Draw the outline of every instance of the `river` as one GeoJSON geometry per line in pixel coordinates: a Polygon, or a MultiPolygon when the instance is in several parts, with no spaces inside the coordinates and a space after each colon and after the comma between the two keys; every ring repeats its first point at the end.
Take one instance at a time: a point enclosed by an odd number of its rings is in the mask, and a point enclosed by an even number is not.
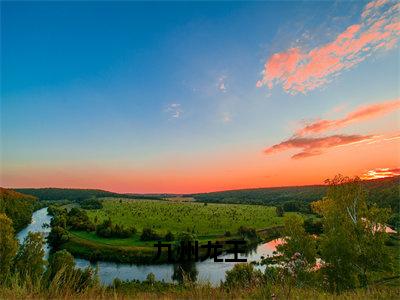
{"type": "MultiPolygon", "coordinates": [[[[135,279],[144,281],[149,273],[153,273],[157,280],[163,280],[167,282],[179,281],[181,274],[180,270],[182,269],[193,278],[200,282],[209,282],[213,285],[217,285],[225,279],[225,272],[233,268],[236,262],[216,262],[212,259],[185,265],[164,264],[154,265],[145,265],[125,264],[99,261],[94,264],[84,259],[76,258],[75,260],[77,267],[84,268],[88,266],[97,267],[100,281],[105,284],[111,284],[116,277],[122,280],[130,280],[135,279]]],[[[31,224],[17,234],[18,239],[21,243],[30,231],[35,232],[41,232],[47,235],[51,228],[42,225],[50,223],[51,216],[47,214],[47,208],[43,208],[33,213],[31,224]]],[[[281,240],[277,239],[267,243],[259,244],[254,251],[240,257],[246,257],[248,262],[256,261],[260,261],[262,256],[266,257],[272,255],[281,240]]],[[[220,255],[219,258],[232,258],[233,255],[220,255]]],[[[49,247],[46,243],[45,252],[47,258],[49,251],[49,247]]],[[[264,271],[264,266],[255,266],[260,270],[264,271]]]]}

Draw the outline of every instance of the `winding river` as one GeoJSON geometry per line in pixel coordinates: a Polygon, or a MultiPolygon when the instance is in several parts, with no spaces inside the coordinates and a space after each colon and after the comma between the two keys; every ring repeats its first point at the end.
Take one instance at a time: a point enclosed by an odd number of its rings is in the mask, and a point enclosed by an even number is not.
{"type": "MultiPolygon", "coordinates": [[[[88,266],[97,267],[99,277],[102,283],[107,284],[111,284],[116,277],[122,280],[145,280],[149,273],[153,273],[157,280],[163,280],[167,282],[179,281],[180,276],[179,271],[183,269],[187,274],[191,274],[199,282],[209,282],[213,285],[217,285],[225,279],[225,272],[233,268],[236,262],[215,262],[211,259],[186,265],[162,264],[158,265],[145,265],[125,264],[99,261],[93,264],[87,260],[76,258],[75,260],[77,267],[84,268],[88,266]]],[[[17,237],[21,243],[30,231],[35,232],[41,232],[46,235],[51,231],[49,227],[44,226],[44,224],[50,224],[51,216],[47,214],[47,208],[43,208],[33,213],[32,222],[24,229],[18,233],[17,237]]],[[[255,250],[240,257],[246,257],[248,262],[256,261],[260,261],[262,256],[266,257],[271,256],[276,249],[279,240],[274,240],[267,243],[259,244],[255,250]]],[[[232,254],[220,255],[219,258],[232,258],[232,254]]],[[[45,252],[47,258],[49,251],[49,247],[46,243],[45,252]]],[[[260,270],[264,271],[264,267],[260,266],[255,266],[260,270]]]]}

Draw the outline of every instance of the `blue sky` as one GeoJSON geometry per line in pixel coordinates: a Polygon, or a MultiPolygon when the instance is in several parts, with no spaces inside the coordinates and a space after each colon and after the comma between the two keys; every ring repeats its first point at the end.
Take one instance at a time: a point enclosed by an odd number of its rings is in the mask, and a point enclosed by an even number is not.
{"type": "MultiPolygon", "coordinates": [[[[257,88],[256,84],[263,76],[264,65],[273,54],[299,47],[306,52],[332,41],[349,26],[359,22],[367,2],[298,2],[63,2],[2,2],[1,55],[1,113],[2,184],[46,186],[51,185],[81,185],[128,191],[171,191],[208,190],[249,186],[285,185],[295,183],[319,183],[319,176],[305,181],[300,178],[285,181],[277,169],[278,159],[260,154],[267,147],[289,137],[301,120],[321,118],[338,106],[346,107],[344,114],[364,104],[380,102],[398,97],[398,75],[397,48],[376,52],[354,67],[342,72],[327,84],[304,93],[291,94],[279,86],[257,88]],[[189,175],[206,173],[206,169],[221,176],[226,172],[245,173],[247,178],[236,177],[219,182],[216,174],[215,184],[194,185],[185,189],[183,181],[189,175]],[[136,177],[124,184],[108,183],[107,176],[115,174],[145,173],[146,181],[142,185],[136,177]],[[96,169],[101,179],[86,181],[92,174],[81,170],[96,169]],[[168,186],[167,174],[183,174],[168,186]],[[32,181],[27,172],[47,175],[32,181]],[[264,180],[272,174],[276,174],[276,180],[264,180]]],[[[374,122],[378,129],[392,125],[391,132],[396,131],[396,116],[374,122]]],[[[290,156],[279,154],[284,164],[291,164],[290,156]]],[[[363,171],[366,166],[359,164],[350,172],[363,171]]],[[[330,169],[320,177],[334,175],[330,169]]],[[[200,176],[194,180],[210,181],[200,176]]],[[[381,162],[375,162],[374,166],[381,167],[381,162]]],[[[369,127],[358,131],[372,131],[369,127]]]]}

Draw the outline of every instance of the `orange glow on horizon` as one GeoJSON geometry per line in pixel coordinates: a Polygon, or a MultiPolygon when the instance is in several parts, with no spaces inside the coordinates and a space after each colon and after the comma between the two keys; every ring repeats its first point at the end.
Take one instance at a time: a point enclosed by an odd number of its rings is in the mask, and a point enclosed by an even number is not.
{"type": "Polygon", "coordinates": [[[394,169],[388,168],[379,168],[371,170],[361,175],[360,178],[364,180],[369,180],[376,179],[387,178],[391,177],[398,176],[400,175],[400,168],[392,168],[394,169]]]}

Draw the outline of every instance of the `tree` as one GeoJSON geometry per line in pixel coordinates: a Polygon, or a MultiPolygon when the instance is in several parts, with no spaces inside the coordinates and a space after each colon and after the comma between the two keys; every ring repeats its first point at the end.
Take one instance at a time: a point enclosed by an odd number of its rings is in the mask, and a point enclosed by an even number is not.
{"type": "Polygon", "coordinates": [[[12,221],[13,226],[16,231],[20,230],[29,224],[31,220],[32,215],[34,206],[37,200],[36,198],[31,196],[22,194],[11,190],[5,189],[0,187],[0,213],[5,213],[12,221]]]}
{"type": "Polygon", "coordinates": [[[65,249],[56,252],[50,256],[48,262],[49,262],[48,271],[49,280],[52,280],[58,272],[62,272],[67,276],[73,272],[75,267],[74,257],[67,251],[65,249]]]}
{"type": "Polygon", "coordinates": [[[279,217],[283,217],[284,213],[284,210],[282,206],[277,206],[276,209],[276,215],[279,217]]]}
{"type": "Polygon", "coordinates": [[[252,264],[245,263],[236,264],[231,270],[226,271],[226,279],[224,283],[224,286],[229,289],[239,288],[242,289],[248,289],[259,285],[263,283],[264,279],[263,275],[260,270],[256,270],[252,264]]]}
{"type": "Polygon", "coordinates": [[[300,253],[303,258],[310,264],[312,265],[315,263],[316,255],[316,243],[313,237],[306,233],[303,224],[303,219],[298,215],[291,215],[286,218],[284,224],[284,228],[283,232],[285,243],[277,247],[277,250],[281,252],[288,258],[290,258],[297,253],[300,253]]]}
{"type": "Polygon", "coordinates": [[[327,197],[312,204],[313,210],[322,216],[324,232],[321,236],[321,257],[326,264],[324,271],[328,277],[331,289],[338,291],[354,287],[359,283],[363,285],[369,284],[367,276],[369,271],[390,268],[390,261],[388,251],[384,245],[388,235],[382,229],[389,216],[387,209],[380,209],[374,206],[368,208],[366,200],[366,193],[359,178],[350,178],[339,175],[332,180],[327,180],[328,186],[327,197]]]}
{"type": "Polygon", "coordinates": [[[48,236],[47,239],[48,243],[53,247],[53,250],[55,250],[59,249],[60,245],[61,245],[69,240],[69,234],[67,230],[59,226],[54,226],[56,227],[52,227],[51,231],[48,236]]]}
{"type": "Polygon", "coordinates": [[[140,240],[145,241],[159,240],[160,238],[160,237],[155,231],[150,228],[143,228],[142,233],[140,239],[140,240]]]}
{"type": "Polygon", "coordinates": [[[12,221],[4,214],[0,212],[0,282],[4,282],[4,279],[10,274],[10,270],[12,263],[13,258],[16,254],[18,246],[18,243],[14,235],[14,229],[12,225],[12,221]]]}
{"type": "Polygon", "coordinates": [[[323,229],[323,225],[321,220],[316,220],[313,218],[308,218],[304,220],[304,228],[307,233],[312,234],[316,234],[318,235],[322,233],[323,229]]]}
{"type": "Polygon", "coordinates": [[[43,235],[41,233],[37,233],[29,232],[23,243],[20,248],[15,258],[15,269],[17,273],[19,273],[22,278],[26,279],[30,278],[33,282],[41,277],[43,273],[45,264],[44,257],[44,246],[45,244],[43,235]]]}
{"type": "Polygon", "coordinates": [[[167,241],[173,241],[175,238],[174,234],[170,231],[168,231],[167,234],[166,234],[164,239],[167,241]]]}

